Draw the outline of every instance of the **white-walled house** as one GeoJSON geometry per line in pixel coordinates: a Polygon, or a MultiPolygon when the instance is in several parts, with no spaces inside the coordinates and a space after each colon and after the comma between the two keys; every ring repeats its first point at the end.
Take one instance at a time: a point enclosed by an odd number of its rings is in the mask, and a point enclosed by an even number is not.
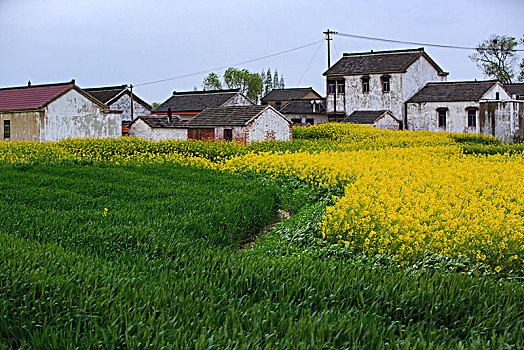
{"type": "Polygon", "coordinates": [[[188,130],[188,139],[205,140],[221,140],[226,141],[233,140],[246,143],[260,141],[270,141],[274,140],[283,141],[288,141],[292,139],[292,124],[287,118],[272,107],[268,105],[262,106],[254,105],[252,106],[238,106],[211,108],[207,109],[186,123],[188,130]]]}
{"type": "Polygon", "coordinates": [[[354,53],[344,53],[342,58],[338,61],[323,74],[326,78],[327,100],[326,105],[329,121],[341,121],[356,111],[390,111],[396,119],[405,122],[405,102],[421,89],[429,81],[446,81],[448,73],[443,71],[427,54],[423,48],[416,49],[354,53]]]}
{"type": "Polygon", "coordinates": [[[499,137],[506,141],[511,141],[514,136],[522,136],[523,123],[524,101],[514,100],[501,83],[495,80],[488,81],[474,81],[429,83],[415,95],[407,101],[407,121],[409,130],[422,130],[456,132],[483,133],[499,137]]]}
{"type": "Polygon", "coordinates": [[[371,125],[377,128],[395,130],[399,130],[401,125],[401,121],[394,117],[390,111],[355,111],[347,117],[342,121],[343,123],[366,124],[371,125]]]}
{"type": "Polygon", "coordinates": [[[77,87],[74,80],[66,83],[35,85],[28,84],[27,86],[6,88],[0,89],[0,121],[1,129],[0,140],[49,141],[56,141],[67,138],[86,138],[90,137],[111,138],[121,137],[121,112],[111,110],[101,102],[77,87]]]}
{"type": "Polygon", "coordinates": [[[231,89],[229,90],[188,91],[180,92],[174,91],[171,97],[165,101],[152,111],[151,115],[162,116],[166,116],[170,113],[183,121],[187,121],[208,108],[232,106],[249,106],[255,104],[237,89],[231,89]]]}
{"type": "Polygon", "coordinates": [[[327,122],[328,120],[325,105],[325,99],[321,98],[316,98],[314,99],[292,99],[281,108],[280,112],[286,116],[294,124],[303,124],[312,125],[327,122]]]}
{"type": "Polygon", "coordinates": [[[129,136],[153,141],[170,140],[187,140],[188,131],[183,122],[178,117],[160,116],[151,116],[147,117],[139,117],[132,122],[129,126],[129,136]]]}

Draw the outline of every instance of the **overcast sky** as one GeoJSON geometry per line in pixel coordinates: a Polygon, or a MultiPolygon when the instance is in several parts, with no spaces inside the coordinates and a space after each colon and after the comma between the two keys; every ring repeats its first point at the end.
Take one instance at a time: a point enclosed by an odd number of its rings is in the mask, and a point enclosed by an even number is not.
{"type": "MultiPolygon", "coordinates": [[[[327,66],[326,47],[322,32],[328,28],[345,33],[409,41],[468,46],[474,46],[494,33],[521,37],[524,33],[524,0],[458,0],[340,1],[302,0],[298,1],[270,0],[202,0],[179,1],[145,0],[0,0],[0,87],[24,85],[29,79],[34,84],[68,81],[74,78],[80,87],[87,87],[129,84],[137,85],[135,92],[149,102],[162,102],[174,91],[200,89],[205,73],[151,85],[137,86],[143,83],[176,77],[265,56],[311,43],[319,42],[300,50],[239,66],[257,72],[269,68],[283,73],[287,87],[311,86],[324,96],[325,84],[322,75],[327,66]]],[[[428,53],[449,75],[448,80],[463,80],[482,79],[483,75],[467,57],[472,52],[426,47],[428,53]]],[[[335,36],[332,48],[332,62],[340,58],[343,52],[413,48],[417,45],[404,45],[353,39],[335,36]]]]}

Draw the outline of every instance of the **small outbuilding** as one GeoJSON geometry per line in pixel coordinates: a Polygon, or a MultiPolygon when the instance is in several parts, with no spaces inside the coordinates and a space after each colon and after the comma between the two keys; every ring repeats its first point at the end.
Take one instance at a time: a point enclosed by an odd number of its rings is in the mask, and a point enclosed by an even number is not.
{"type": "Polygon", "coordinates": [[[295,125],[312,125],[328,121],[325,104],[325,99],[319,98],[321,99],[294,99],[290,101],[281,108],[280,112],[286,116],[295,125]]]}
{"type": "Polygon", "coordinates": [[[33,85],[29,82],[27,86],[4,88],[0,89],[0,108],[1,140],[46,141],[56,141],[67,138],[86,138],[90,137],[111,138],[121,137],[121,111],[114,111],[75,85],[75,80],[70,82],[54,84],[33,85]]]}
{"type": "Polygon", "coordinates": [[[258,141],[268,141],[272,140],[287,141],[292,140],[292,123],[283,115],[270,106],[262,106],[254,105],[252,106],[240,106],[209,108],[204,111],[185,124],[188,129],[188,139],[205,140],[221,140],[228,141],[233,140],[246,143],[258,141]]]}
{"type": "Polygon", "coordinates": [[[401,121],[396,118],[391,112],[386,110],[380,111],[355,111],[341,122],[345,123],[364,124],[372,125],[373,127],[385,129],[395,130],[399,130],[401,125],[401,121]]]}
{"type": "Polygon", "coordinates": [[[288,103],[292,100],[307,99],[323,99],[312,87],[306,87],[304,88],[292,88],[272,89],[271,91],[261,98],[261,105],[270,105],[278,111],[288,103]]]}
{"type": "Polygon", "coordinates": [[[185,123],[175,116],[170,117],[168,116],[151,116],[147,117],[139,117],[132,122],[129,126],[129,136],[153,141],[170,140],[187,140],[188,130],[185,126],[185,123]]]}

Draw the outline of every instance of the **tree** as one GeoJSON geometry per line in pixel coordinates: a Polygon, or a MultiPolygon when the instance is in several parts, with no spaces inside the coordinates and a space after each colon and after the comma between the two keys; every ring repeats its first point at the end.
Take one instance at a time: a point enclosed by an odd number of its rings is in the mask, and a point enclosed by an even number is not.
{"type": "Polygon", "coordinates": [[[261,76],[257,73],[252,73],[245,69],[240,70],[235,68],[229,68],[224,72],[223,79],[224,77],[224,82],[229,89],[237,88],[249,98],[257,102],[263,90],[263,84],[261,76]]]}
{"type": "Polygon", "coordinates": [[[270,68],[269,67],[266,74],[266,78],[264,82],[264,90],[265,94],[269,93],[274,87],[273,86],[272,76],[270,68]]]}
{"type": "Polygon", "coordinates": [[[218,90],[222,89],[222,83],[218,74],[217,74],[213,72],[211,74],[210,72],[206,78],[205,77],[202,84],[203,90],[218,90]]]}
{"type": "Polygon", "coordinates": [[[486,40],[480,43],[476,48],[476,52],[469,57],[486,76],[491,78],[495,78],[504,83],[511,83],[515,76],[515,67],[517,60],[516,47],[519,42],[513,37],[502,35],[501,36],[493,34],[486,40]]]}
{"type": "Polygon", "coordinates": [[[284,89],[285,87],[285,83],[284,78],[282,73],[280,80],[279,87],[279,88],[284,89]]]}
{"type": "Polygon", "coordinates": [[[277,69],[275,69],[273,80],[273,88],[280,88],[278,73],[277,69]]]}

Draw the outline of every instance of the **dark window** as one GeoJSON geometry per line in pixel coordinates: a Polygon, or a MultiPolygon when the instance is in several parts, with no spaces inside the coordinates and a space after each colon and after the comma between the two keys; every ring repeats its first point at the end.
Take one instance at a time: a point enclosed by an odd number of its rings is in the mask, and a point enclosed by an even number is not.
{"type": "Polygon", "coordinates": [[[328,80],[328,93],[331,94],[335,93],[336,86],[336,82],[333,80],[328,80]]]}
{"type": "Polygon", "coordinates": [[[10,120],[4,120],[4,128],[3,132],[4,136],[4,139],[10,139],[10,120]]]}
{"type": "Polygon", "coordinates": [[[438,110],[438,123],[439,127],[446,127],[446,116],[447,112],[445,109],[442,109],[438,110]]]}
{"type": "Polygon", "coordinates": [[[281,108],[281,102],[276,102],[276,109],[279,111],[281,108]]]}
{"type": "Polygon", "coordinates": [[[306,118],[305,122],[308,124],[312,125],[316,124],[314,122],[314,118],[306,118]]]}
{"type": "Polygon", "coordinates": [[[467,110],[468,122],[468,127],[475,127],[476,125],[476,110],[472,109],[468,109],[470,110],[467,110]]]}
{"type": "Polygon", "coordinates": [[[224,140],[227,141],[232,141],[233,137],[232,129],[224,129],[224,140]]]}
{"type": "Polygon", "coordinates": [[[362,89],[363,93],[368,93],[370,89],[369,82],[370,82],[370,78],[368,77],[363,77],[362,80],[362,89]]]}
{"type": "Polygon", "coordinates": [[[344,80],[338,80],[337,83],[337,93],[341,93],[341,94],[345,93],[345,84],[344,80]]]}
{"type": "Polygon", "coordinates": [[[499,92],[496,92],[495,95],[495,99],[498,100],[500,99],[500,95],[499,92]]]}
{"type": "Polygon", "coordinates": [[[383,76],[382,78],[381,76],[382,84],[382,88],[383,92],[390,92],[390,76],[383,76]]]}
{"type": "Polygon", "coordinates": [[[292,118],[291,120],[293,124],[300,124],[302,122],[301,118],[292,118]]]}

